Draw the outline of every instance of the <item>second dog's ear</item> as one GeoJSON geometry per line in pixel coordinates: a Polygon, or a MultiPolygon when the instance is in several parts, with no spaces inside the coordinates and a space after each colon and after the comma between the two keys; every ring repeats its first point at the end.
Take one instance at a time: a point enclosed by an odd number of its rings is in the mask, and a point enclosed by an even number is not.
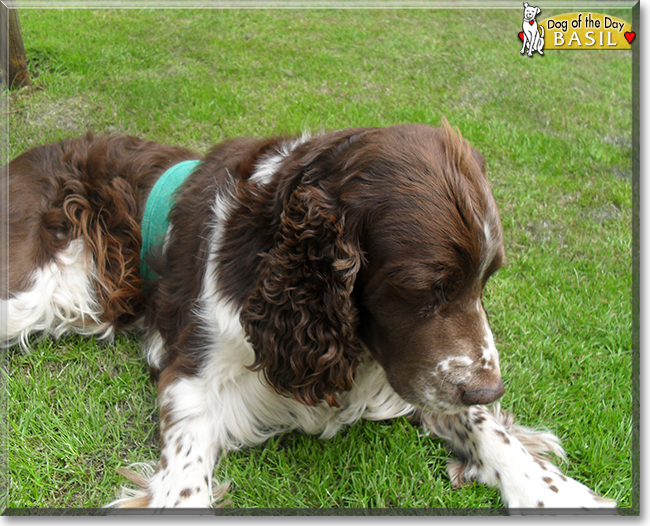
{"type": "Polygon", "coordinates": [[[529,6],[530,5],[526,2],[523,3],[524,8],[528,8],[529,6]]]}
{"type": "Polygon", "coordinates": [[[541,13],[541,10],[538,6],[536,9],[536,16],[541,13]]]}

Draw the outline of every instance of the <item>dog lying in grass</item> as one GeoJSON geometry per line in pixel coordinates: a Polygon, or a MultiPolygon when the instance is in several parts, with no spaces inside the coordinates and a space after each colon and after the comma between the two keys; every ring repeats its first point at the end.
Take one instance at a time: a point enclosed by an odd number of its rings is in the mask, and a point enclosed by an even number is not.
{"type": "Polygon", "coordinates": [[[562,473],[547,457],[564,455],[556,436],[514,425],[513,418],[495,403],[504,392],[497,351],[482,300],[485,283],[504,263],[503,234],[497,207],[486,177],[483,157],[446,124],[441,129],[423,125],[349,129],[314,136],[232,139],[214,147],[205,157],[183,148],[122,136],[85,136],[35,148],[15,158],[3,172],[9,179],[9,267],[0,269],[8,322],[1,337],[3,343],[28,345],[30,334],[37,332],[58,336],[70,331],[106,337],[135,325],[143,326],[143,352],[157,379],[161,444],[160,460],[149,473],[122,472],[138,486],[111,505],[203,508],[218,504],[227,488],[213,481],[214,464],[229,450],[257,444],[291,429],[327,437],[361,419],[381,420],[406,415],[417,418],[429,434],[447,439],[459,459],[448,465],[453,486],[472,480],[498,487],[505,505],[516,508],[591,508],[616,506],[562,473]]]}

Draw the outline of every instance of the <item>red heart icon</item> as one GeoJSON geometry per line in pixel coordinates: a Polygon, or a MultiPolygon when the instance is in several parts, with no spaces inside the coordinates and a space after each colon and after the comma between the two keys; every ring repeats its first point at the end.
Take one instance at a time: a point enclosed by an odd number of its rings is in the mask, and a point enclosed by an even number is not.
{"type": "Polygon", "coordinates": [[[524,36],[523,32],[519,32],[519,34],[518,34],[520,39],[523,41],[524,39],[523,34],[524,36]]]}
{"type": "Polygon", "coordinates": [[[625,32],[624,35],[627,41],[631,44],[635,37],[636,36],[634,32],[625,32]]]}
{"type": "Polygon", "coordinates": [[[530,23],[528,24],[533,25],[534,24],[534,20],[532,20],[528,22],[530,23]]]}

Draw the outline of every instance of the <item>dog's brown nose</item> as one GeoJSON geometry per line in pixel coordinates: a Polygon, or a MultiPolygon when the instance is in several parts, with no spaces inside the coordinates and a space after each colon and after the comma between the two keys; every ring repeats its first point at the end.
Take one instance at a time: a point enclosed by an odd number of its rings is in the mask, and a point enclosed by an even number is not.
{"type": "Polygon", "coordinates": [[[462,402],[467,405],[487,404],[499,399],[504,393],[504,386],[502,381],[500,378],[495,385],[471,390],[463,390],[461,398],[462,402]]]}

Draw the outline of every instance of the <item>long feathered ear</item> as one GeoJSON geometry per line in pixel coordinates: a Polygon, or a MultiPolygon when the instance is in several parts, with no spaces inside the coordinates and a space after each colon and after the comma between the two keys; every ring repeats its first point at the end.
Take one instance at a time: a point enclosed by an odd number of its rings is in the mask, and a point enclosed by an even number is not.
{"type": "Polygon", "coordinates": [[[361,348],[356,336],[358,313],[352,298],[353,286],[363,258],[357,239],[346,227],[345,218],[335,200],[326,192],[314,186],[304,185],[298,187],[290,197],[283,213],[273,249],[262,256],[257,284],[246,300],[241,313],[241,320],[255,352],[256,360],[250,369],[263,371],[268,381],[279,393],[291,395],[303,404],[316,405],[324,400],[331,406],[337,406],[336,392],[348,390],[353,386],[353,374],[361,353],[361,348]]]}

